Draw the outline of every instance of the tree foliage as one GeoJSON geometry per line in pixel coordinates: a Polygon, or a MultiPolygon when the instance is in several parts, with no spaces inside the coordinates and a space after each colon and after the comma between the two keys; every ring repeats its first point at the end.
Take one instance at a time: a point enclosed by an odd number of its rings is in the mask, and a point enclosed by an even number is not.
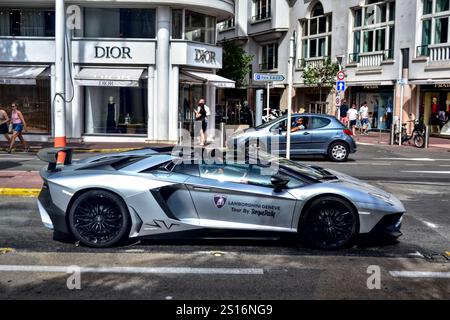
{"type": "Polygon", "coordinates": [[[304,81],[305,85],[309,86],[320,87],[318,88],[327,87],[333,87],[336,81],[336,75],[339,70],[339,64],[336,62],[332,62],[330,58],[326,58],[322,64],[316,65],[308,64],[303,70],[302,74],[304,81]]]}
{"type": "Polygon", "coordinates": [[[236,87],[239,88],[245,87],[247,84],[246,78],[250,71],[250,65],[252,62],[254,57],[248,54],[239,46],[235,42],[231,41],[225,41],[222,46],[223,48],[223,68],[218,71],[218,75],[228,78],[232,80],[236,81],[236,87]]]}

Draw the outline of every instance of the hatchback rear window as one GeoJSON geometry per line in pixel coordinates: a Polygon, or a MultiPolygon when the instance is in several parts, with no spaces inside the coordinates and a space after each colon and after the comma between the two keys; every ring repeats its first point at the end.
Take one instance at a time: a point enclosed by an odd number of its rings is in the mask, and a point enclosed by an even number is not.
{"type": "Polygon", "coordinates": [[[323,128],[327,126],[331,123],[331,120],[327,118],[317,117],[313,117],[313,129],[319,129],[323,128]]]}

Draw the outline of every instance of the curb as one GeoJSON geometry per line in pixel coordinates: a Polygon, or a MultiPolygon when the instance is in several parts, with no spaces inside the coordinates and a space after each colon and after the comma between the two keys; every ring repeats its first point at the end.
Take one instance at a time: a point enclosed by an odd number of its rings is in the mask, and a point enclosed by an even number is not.
{"type": "Polygon", "coordinates": [[[21,188],[0,188],[0,196],[7,197],[5,196],[16,197],[38,197],[39,193],[40,193],[41,189],[21,188]]]}

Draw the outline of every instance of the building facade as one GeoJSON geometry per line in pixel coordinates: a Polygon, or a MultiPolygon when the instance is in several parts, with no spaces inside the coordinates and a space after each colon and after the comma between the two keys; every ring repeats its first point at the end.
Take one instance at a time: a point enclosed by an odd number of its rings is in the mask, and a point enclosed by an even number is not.
{"type": "MultiPolygon", "coordinates": [[[[318,88],[306,86],[302,74],[304,67],[322,65],[327,58],[337,62],[347,75],[345,97],[349,101],[359,105],[366,101],[370,110],[372,128],[386,129],[387,125],[386,111],[392,106],[397,117],[403,112],[403,119],[423,119],[425,123],[433,123],[437,110],[450,111],[450,28],[449,23],[450,15],[449,0],[321,0],[299,1],[277,0],[237,0],[234,20],[223,22],[219,28],[219,41],[233,40],[243,46],[254,58],[251,71],[287,74],[287,69],[289,38],[295,33],[296,45],[296,62],[294,76],[294,111],[319,112],[337,115],[336,96],[335,88],[325,88],[322,98],[318,88]],[[402,83],[404,90],[403,105],[400,109],[401,89],[402,83]]],[[[273,83],[269,99],[271,108],[287,109],[287,82],[273,83]]],[[[255,106],[256,90],[264,90],[266,84],[253,82],[251,73],[249,78],[248,101],[255,106]]]]}
{"type": "MultiPolygon", "coordinates": [[[[217,35],[216,24],[233,16],[235,9],[233,0],[152,1],[145,0],[65,0],[67,28],[65,40],[66,54],[65,86],[67,138],[71,141],[120,141],[177,142],[180,126],[192,130],[194,118],[193,111],[199,99],[205,98],[214,115],[216,87],[234,87],[234,82],[216,75],[216,71],[222,67],[222,49],[216,45],[217,35]]],[[[29,139],[45,141],[51,137],[54,129],[53,104],[55,96],[55,2],[50,0],[33,1],[0,1],[0,105],[7,110],[12,102],[18,102],[29,126],[29,139]]],[[[215,116],[210,117],[211,135],[215,126],[215,116]]]]}

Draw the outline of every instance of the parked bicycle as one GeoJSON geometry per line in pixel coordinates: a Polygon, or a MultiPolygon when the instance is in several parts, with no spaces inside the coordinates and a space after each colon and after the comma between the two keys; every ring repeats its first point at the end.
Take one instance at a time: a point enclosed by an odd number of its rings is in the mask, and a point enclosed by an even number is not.
{"type": "MultiPolygon", "coordinates": [[[[407,141],[410,145],[411,144],[410,140],[413,140],[414,144],[417,148],[424,148],[425,146],[425,129],[424,125],[417,120],[412,120],[402,124],[402,134],[401,132],[402,140],[402,144],[406,143],[407,141]],[[414,122],[414,129],[410,135],[407,134],[407,130],[406,127],[407,123],[412,123],[410,122],[414,122]]],[[[397,146],[399,143],[400,133],[399,132],[395,134],[394,138],[394,142],[397,146]]]]}
{"type": "MultiPolygon", "coordinates": [[[[269,114],[270,115],[265,114],[262,118],[264,124],[265,123],[269,122],[278,118],[282,115],[282,112],[280,110],[274,109],[270,109],[269,114]]],[[[266,112],[267,112],[267,109],[263,110],[266,112]]]]}

